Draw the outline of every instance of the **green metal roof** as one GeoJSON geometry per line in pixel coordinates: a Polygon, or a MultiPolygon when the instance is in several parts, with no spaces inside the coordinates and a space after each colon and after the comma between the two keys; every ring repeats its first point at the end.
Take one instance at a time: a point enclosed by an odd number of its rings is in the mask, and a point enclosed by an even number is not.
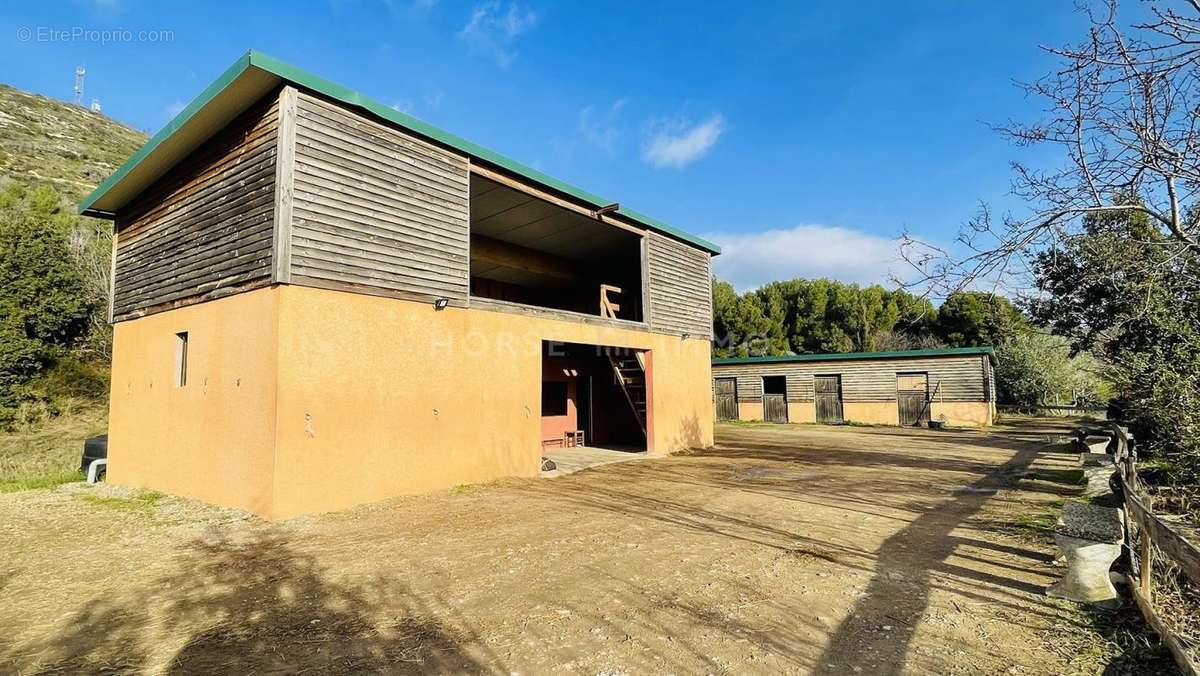
{"type": "Polygon", "coordinates": [[[725,365],[767,363],[813,362],[910,358],[978,355],[987,355],[994,360],[994,349],[988,345],[979,347],[971,347],[898,351],[814,354],[731,358],[719,358],[711,360],[714,366],[725,365]]]}
{"type": "MultiPolygon", "coordinates": [[[[282,81],[314,91],[375,116],[529,180],[598,208],[615,202],[573,186],[458,136],[445,131],[366,96],[252,49],[240,58],[78,205],[81,214],[108,217],[168,168],[217,131],[212,127],[228,120],[254,101],[245,99],[257,93],[261,95],[282,81]]],[[[669,235],[715,254],[720,254],[720,246],[633,210],[621,206],[616,213],[656,231],[669,235]]]]}

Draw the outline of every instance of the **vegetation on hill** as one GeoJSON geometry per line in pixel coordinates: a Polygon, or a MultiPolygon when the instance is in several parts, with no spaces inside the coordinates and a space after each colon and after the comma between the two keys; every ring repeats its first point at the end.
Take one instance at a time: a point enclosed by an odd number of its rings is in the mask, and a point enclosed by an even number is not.
{"type": "Polygon", "coordinates": [[[111,238],[109,222],[77,216],[74,206],[143,144],[147,136],[96,113],[67,103],[0,85],[0,288],[5,289],[0,299],[0,492],[76,479],[81,440],[104,430],[111,335],[107,320],[111,238]]]}
{"type": "Polygon", "coordinates": [[[5,291],[0,297],[0,424],[10,422],[21,397],[22,386],[64,357],[86,337],[95,308],[87,291],[87,281],[76,264],[69,243],[76,219],[61,210],[59,194],[45,186],[30,190],[18,184],[11,184],[0,192],[0,285],[5,291]]]}
{"type": "Polygon", "coordinates": [[[31,185],[50,185],[73,205],[89,193],[142,145],[147,139],[145,134],[125,126],[103,115],[81,107],[0,84],[0,176],[31,185]]]}

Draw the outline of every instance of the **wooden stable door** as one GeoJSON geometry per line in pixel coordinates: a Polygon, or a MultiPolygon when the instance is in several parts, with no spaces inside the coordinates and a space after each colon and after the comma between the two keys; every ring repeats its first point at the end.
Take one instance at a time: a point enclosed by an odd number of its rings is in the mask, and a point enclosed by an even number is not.
{"type": "Polygon", "coordinates": [[[784,375],[762,376],[763,398],[763,421],[777,423],[788,423],[786,379],[784,375]]]}
{"type": "Polygon", "coordinates": [[[930,419],[930,408],[928,394],[928,379],[926,373],[898,373],[897,377],[897,395],[899,419],[899,424],[903,426],[914,426],[927,425],[930,419]]]}
{"type": "Polygon", "coordinates": [[[716,417],[719,421],[738,420],[738,409],[735,378],[715,378],[715,395],[716,417]]]}
{"type": "Polygon", "coordinates": [[[785,395],[779,394],[763,394],[763,403],[764,421],[776,423],[788,423],[787,406],[785,395]]]}
{"type": "Polygon", "coordinates": [[[834,424],[844,423],[843,413],[841,380],[840,376],[814,376],[815,405],[816,409],[816,419],[817,423],[834,424]]]}

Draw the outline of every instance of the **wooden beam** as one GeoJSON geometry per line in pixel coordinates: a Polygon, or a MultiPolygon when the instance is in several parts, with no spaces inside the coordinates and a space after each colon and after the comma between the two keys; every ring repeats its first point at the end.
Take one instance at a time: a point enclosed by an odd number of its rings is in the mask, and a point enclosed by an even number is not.
{"type": "Polygon", "coordinates": [[[117,253],[118,239],[119,233],[118,226],[118,222],[114,217],[111,247],[110,274],[108,288],[108,322],[111,326],[114,322],[114,314],[116,287],[117,253]]]}
{"type": "Polygon", "coordinates": [[[620,319],[613,319],[566,310],[562,310],[493,299],[480,296],[471,296],[469,308],[475,309],[510,313],[565,321],[575,324],[584,324],[631,329],[649,333],[649,327],[643,322],[620,319]]]}
{"type": "Polygon", "coordinates": [[[277,137],[274,213],[273,227],[272,280],[276,283],[289,283],[291,275],[291,244],[295,163],[297,90],[291,86],[284,86],[279,94],[279,125],[277,137]]]}
{"type": "Polygon", "coordinates": [[[650,279],[648,263],[648,246],[649,238],[643,237],[640,243],[639,252],[639,268],[641,291],[641,302],[640,319],[648,323],[651,315],[650,308],[650,295],[649,291],[650,279]]]}
{"type": "Polygon", "coordinates": [[[622,290],[618,287],[607,284],[601,284],[599,288],[599,297],[600,315],[612,319],[617,319],[620,305],[612,302],[608,295],[609,292],[620,294],[622,290]]]}
{"type": "Polygon", "coordinates": [[[640,236],[644,236],[646,230],[612,214],[604,214],[570,201],[561,198],[549,192],[527,184],[498,171],[483,166],[473,161],[469,166],[471,172],[523,193],[594,219],[606,224],[619,228],[640,236]]]}
{"type": "Polygon", "coordinates": [[[485,261],[506,268],[519,270],[568,282],[578,281],[579,276],[574,266],[566,260],[535,250],[481,235],[471,235],[470,251],[472,260],[485,261]]]}

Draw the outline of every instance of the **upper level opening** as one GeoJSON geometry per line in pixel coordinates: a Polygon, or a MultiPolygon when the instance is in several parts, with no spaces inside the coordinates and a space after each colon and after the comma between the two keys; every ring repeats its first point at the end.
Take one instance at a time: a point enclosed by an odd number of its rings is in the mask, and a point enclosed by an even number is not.
{"type": "Polygon", "coordinates": [[[470,292],[472,297],[633,321],[643,321],[643,236],[473,173],[470,177],[470,292]]]}

